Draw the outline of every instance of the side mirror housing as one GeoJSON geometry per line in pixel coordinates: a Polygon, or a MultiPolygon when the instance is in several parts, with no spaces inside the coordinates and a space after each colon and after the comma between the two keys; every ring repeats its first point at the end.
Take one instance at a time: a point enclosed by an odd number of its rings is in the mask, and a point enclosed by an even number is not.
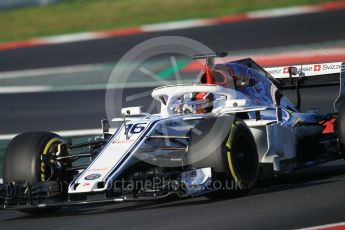
{"type": "Polygon", "coordinates": [[[121,114],[124,116],[138,116],[143,115],[143,112],[141,111],[141,107],[126,107],[121,109],[121,114]]]}

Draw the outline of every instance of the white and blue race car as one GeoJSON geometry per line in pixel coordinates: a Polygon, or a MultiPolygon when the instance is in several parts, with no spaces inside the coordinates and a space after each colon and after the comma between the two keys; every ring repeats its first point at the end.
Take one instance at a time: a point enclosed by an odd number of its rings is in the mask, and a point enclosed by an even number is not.
{"type": "Polygon", "coordinates": [[[343,146],[345,139],[344,103],[345,63],[340,63],[343,71],[337,70],[340,77],[340,94],[335,104],[335,113],[321,115],[314,111],[303,113],[299,111],[301,97],[299,92],[300,88],[334,85],[339,83],[308,83],[308,78],[294,67],[287,67],[288,78],[274,78],[251,59],[247,59],[219,64],[213,64],[217,54],[195,55],[199,59],[206,59],[205,69],[197,83],[186,85],[163,86],[152,90],[152,98],[160,102],[160,114],[145,114],[140,107],[128,107],[121,110],[122,117],[112,120],[121,123],[115,132],[109,132],[106,121],[103,122],[103,136],[89,142],[76,145],[69,144],[59,135],[49,132],[31,132],[18,135],[8,145],[3,162],[3,174],[4,184],[0,185],[0,203],[2,209],[16,209],[27,212],[53,211],[63,206],[145,200],[154,200],[169,197],[187,197],[200,196],[215,197],[243,195],[252,188],[259,179],[288,173],[295,169],[343,157],[343,146]],[[295,106],[283,95],[282,90],[296,88],[298,102],[295,106]],[[91,160],[86,164],[75,163],[85,158],[91,160]]]}

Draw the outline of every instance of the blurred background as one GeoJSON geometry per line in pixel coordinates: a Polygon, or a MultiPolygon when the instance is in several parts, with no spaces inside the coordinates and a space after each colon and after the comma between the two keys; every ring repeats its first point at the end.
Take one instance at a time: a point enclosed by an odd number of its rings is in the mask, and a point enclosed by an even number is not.
{"type": "Polygon", "coordinates": [[[17,40],[43,36],[80,32],[97,31],[108,29],[132,27],[146,24],[187,19],[204,18],[233,15],[256,10],[269,9],[281,7],[295,6],[328,2],[327,0],[217,0],[179,0],[181,1],[167,0],[163,1],[159,0],[0,0],[0,27],[1,31],[0,42],[17,40]]]}

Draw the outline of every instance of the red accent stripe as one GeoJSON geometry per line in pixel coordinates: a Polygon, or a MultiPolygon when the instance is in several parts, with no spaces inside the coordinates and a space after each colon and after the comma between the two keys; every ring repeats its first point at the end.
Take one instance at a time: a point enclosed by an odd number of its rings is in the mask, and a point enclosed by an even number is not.
{"type": "Polygon", "coordinates": [[[312,230],[345,230],[345,224],[344,222],[340,222],[338,223],[330,224],[317,226],[309,227],[305,229],[312,230]]]}
{"type": "Polygon", "coordinates": [[[91,34],[95,35],[93,36],[108,37],[125,36],[137,34],[143,33],[143,32],[139,27],[137,28],[133,27],[135,28],[127,28],[114,30],[108,31],[95,32],[91,34]]]}
{"type": "Polygon", "coordinates": [[[218,17],[214,19],[208,19],[211,20],[216,23],[222,24],[223,23],[231,23],[241,21],[247,20],[249,19],[247,15],[245,14],[242,14],[238,15],[233,15],[218,17]]]}
{"type": "Polygon", "coordinates": [[[341,226],[340,226],[325,228],[322,229],[324,230],[345,230],[345,225],[341,226]]]}
{"type": "Polygon", "coordinates": [[[315,228],[315,230],[345,230],[345,225],[338,225],[340,226],[326,227],[315,228]]]}
{"type": "Polygon", "coordinates": [[[338,1],[336,2],[330,2],[322,4],[321,7],[324,9],[322,10],[328,11],[341,9],[345,9],[345,2],[343,1],[338,1]]]}
{"type": "Polygon", "coordinates": [[[34,39],[34,40],[21,41],[9,42],[1,44],[0,45],[0,50],[3,50],[14,49],[27,47],[34,46],[44,45],[45,43],[45,42],[38,39],[34,39]]]}

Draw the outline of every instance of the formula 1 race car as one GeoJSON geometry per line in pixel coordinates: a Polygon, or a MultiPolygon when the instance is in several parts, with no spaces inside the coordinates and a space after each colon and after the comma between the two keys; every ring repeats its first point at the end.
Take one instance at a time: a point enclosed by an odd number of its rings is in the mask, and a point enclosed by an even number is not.
{"type": "Polygon", "coordinates": [[[0,199],[1,209],[16,209],[26,212],[52,211],[64,206],[161,199],[169,197],[187,197],[200,196],[215,197],[240,196],[252,189],[258,179],[289,173],[294,169],[344,157],[343,147],[345,143],[345,88],[345,63],[338,63],[332,70],[340,81],[340,94],[335,103],[335,113],[321,115],[314,111],[303,113],[299,111],[301,97],[299,89],[309,87],[319,87],[339,85],[339,81],[310,83],[307,72],[292,66],[281,69],[270,69],[272,75],[252,60],[246,59],[219,64],[214,64],[214,59],[226,53],[196,55],[194,59],[206,59],[205,69],[197,83],[186,85],[164,86],[156,88],[152,91],[152,98],[160,102],[160,114],[145,114],[140,107],[128,107],[121,110],[122,117],[112,120],[121,123],[115,132],[109,132],[109,122],[103,121],[103,136],[82,144],[72,145],[56,134],[49,132],[31,132],[18,135],[8,145],[3,162],[3,176],[4,184],[0,185],[0,199]],[[295,106],[281,93],[286,89],[296,89],[298,101],[295,106]],[[76,162],[87,158],[91,160],[86,164],[76,164],[76,162]],[[271,76],[278,73],[284,75],[276,78],[271,76]]]}

